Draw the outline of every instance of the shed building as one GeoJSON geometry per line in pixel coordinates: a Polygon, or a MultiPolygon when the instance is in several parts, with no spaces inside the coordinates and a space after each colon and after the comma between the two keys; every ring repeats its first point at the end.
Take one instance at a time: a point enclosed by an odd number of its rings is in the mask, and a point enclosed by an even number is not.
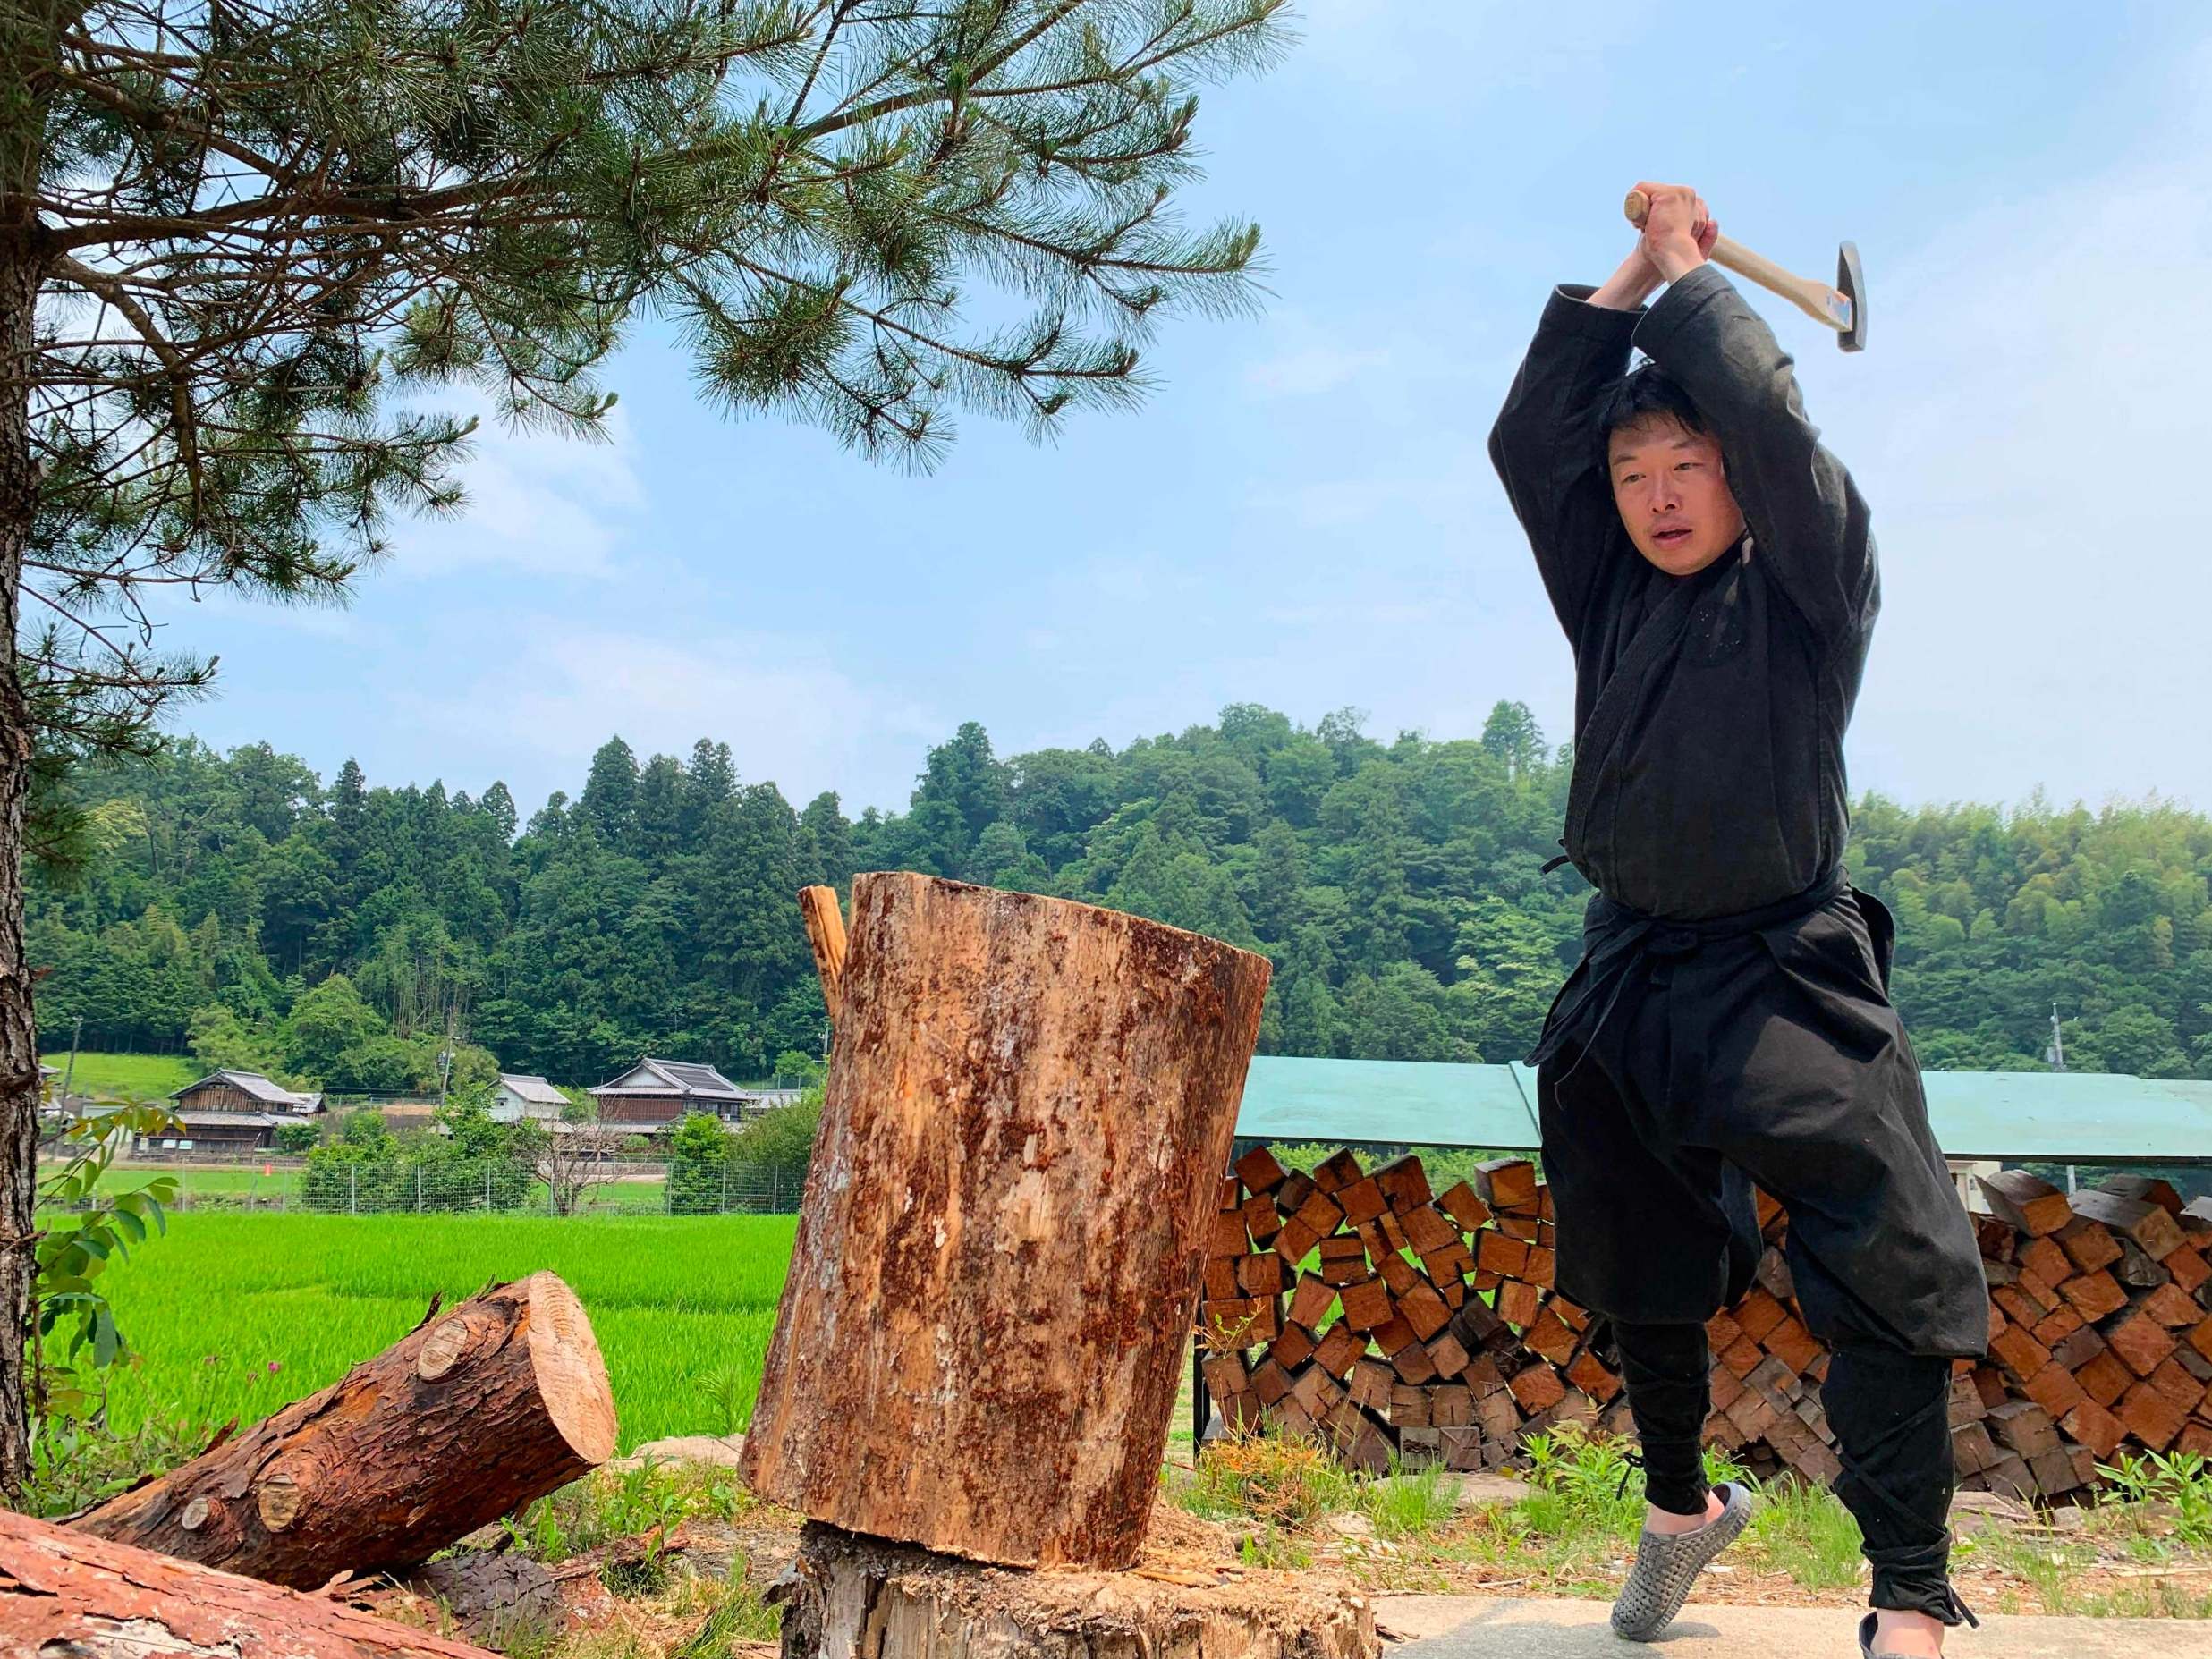
{"type": "Polygon", "coordinates": [[[558,1122],[569,1103],[566,1096],[542,1076],[501,1073],[488,1113],[496,1122],[513,1122],[529,1120],[543,1122],[558,1122]]]}

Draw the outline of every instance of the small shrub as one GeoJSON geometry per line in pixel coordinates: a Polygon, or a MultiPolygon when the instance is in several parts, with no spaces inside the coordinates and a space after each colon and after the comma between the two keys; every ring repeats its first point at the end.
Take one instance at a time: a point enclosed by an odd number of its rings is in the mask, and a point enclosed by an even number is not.
{"type": "Polygon", "coordinates": [[[1211,1518],[1249,1516],[1269,1526],[1292,1530],[1301,1529],[1332,1510],[1356,1507],[1352,1477],[1319,1444],[1302,1437],[1264,1432],[1233,1434],[1212,1443],[1200,1457],[1193,1479],[1177,1494],[1177,1501],[1194,1513],[1211,1518]]]}

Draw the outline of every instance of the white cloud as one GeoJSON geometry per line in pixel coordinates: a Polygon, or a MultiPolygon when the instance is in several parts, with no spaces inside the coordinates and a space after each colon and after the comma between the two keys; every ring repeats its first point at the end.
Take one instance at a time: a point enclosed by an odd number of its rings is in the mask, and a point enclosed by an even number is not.
{"type": "Polygon", "coordinates": [[[923,742],[942,740],[944,723],[922,707],[861,684],[833,661],[826,643],[757,633],[599,630],[555,619],[516,619],[498,652],[487,652],[481,673],[455,697],[403,694],[394,711],[415,723],[436,749],[474,749],[496,758],[492,771],[559,780],[573,791],[595,749],[618,732],[643,759],[657,751],[684,755],[702,734],[730,742],[742,778],[775,782],[796,805],[825,788],[846,791],[848,810],[870,800],[903,802],[923,742]]]}
{"type": "Polygon", "coordinates": [[[429,577],[467,567],[496,566],[549,577],[609,579],[621,572],[618,553],[629,520],[642,505],[643,493],[634,467],[635,442],[621,406],[606,418],[605,441],[578,438],[551,428],[502,426],[481,397],[465,394],[441,405],[454,413],[479,417],[471,458],[461,471],[468,500],[462,516],[446,521],[411,521],[394,533],[394,571],[429,577]]]}

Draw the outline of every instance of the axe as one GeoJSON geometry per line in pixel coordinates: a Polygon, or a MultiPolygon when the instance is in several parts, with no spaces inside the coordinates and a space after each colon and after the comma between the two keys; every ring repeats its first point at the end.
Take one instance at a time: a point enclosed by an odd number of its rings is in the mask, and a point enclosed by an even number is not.
{"type": "MultiPolygon", "coordinates": [[[[1788,300],[1814,318],[1837,333],[1839,348],[1848,352],[1863,350],[1866,339],[1865,284],[1863,271],[1855,244],[1847,241],[1840,244],[1835,287],[1797,275],[1727,238],[1719,237],[1710,250],[1709,258],[1788,300]]],[[[1640,230],[1650,205],[1643,191],[1631,190],[1623,204],[1628,220],[1640,230]]]]}

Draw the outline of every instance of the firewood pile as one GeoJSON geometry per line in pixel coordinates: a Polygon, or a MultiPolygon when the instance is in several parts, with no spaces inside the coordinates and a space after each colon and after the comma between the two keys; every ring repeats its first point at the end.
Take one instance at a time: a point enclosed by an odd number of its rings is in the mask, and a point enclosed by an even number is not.
{"type": "MultiPolygon", "coordinates": [[[[1346,1149],[1308,1172],[1287,1171],[1262,1147],[1242,1155],[1222,1184],[1199,1309],[1206,1384],[1226,1426],[1295,1432],[1326,1441],[1349,1466],[1373,1471],[1437,1462],[1462,1471],[1496,1469],[1520,1454],[1530,1435],[1566,1425],[1626,1435],[1634,1432],[1620,1377],[1593,1346],[1593,1316],[1555,1291],[1550,1195],[1527,1159],[1496,1160],[1438,1194],[1415,1156],[1369,1172],[1346,1149]]],[[[1987,1214],[1976,1221],[1994,1304],[1989,1359],[1959,1366],[1953,1393],[1954,1441],[1962,1485],[2033,1498],[2056,1498],[2093,1484],[2096,1466],[2123,1450],[2212,1452],[2212,1198],[2184,1206],[2167,1184],[2123,1175],[2070,1197],[2022,1172],[1986,1179],[1987,1214]]],[[[1818,1396],[1828,1354],[1804,1325],[1784,1252],[1787,1213],[1760,1195],[1764,1252],[1752,1290],[1708,1325],[1714,1361],[1708,1436],[1755,1473],[1832,1480],[1842,1471],[1818,1396]]]]}

